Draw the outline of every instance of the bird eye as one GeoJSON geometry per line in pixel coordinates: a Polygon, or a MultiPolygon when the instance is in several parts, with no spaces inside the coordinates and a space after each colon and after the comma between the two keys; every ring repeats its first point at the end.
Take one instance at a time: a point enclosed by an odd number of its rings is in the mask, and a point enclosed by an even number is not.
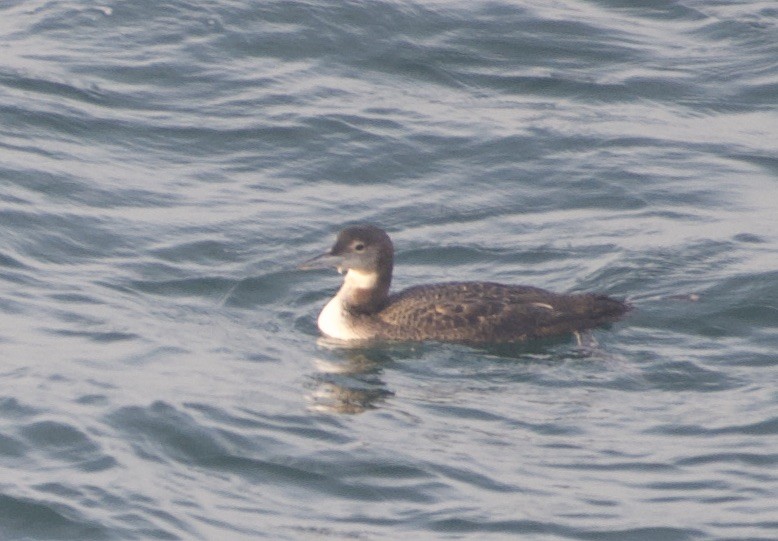
{"type": "Polygon", "coordinates": [[[362,252],[363,251],[365,247],[363,243],[356,243],[358,244],[354,245],[354,250],[358,252],[362,252]]]}

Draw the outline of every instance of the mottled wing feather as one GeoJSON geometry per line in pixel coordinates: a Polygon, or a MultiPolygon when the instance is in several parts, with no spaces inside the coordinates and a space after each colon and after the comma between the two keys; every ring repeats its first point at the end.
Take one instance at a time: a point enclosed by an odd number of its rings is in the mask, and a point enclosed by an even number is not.
{"type": "Polygon", "coordinates": [[[542,289],[526,286],[514,286],[485,282],[454,282],[412,287],[390,297],[387,307],[378,313],[386,338],[393,338],[393,328],[405,338],[471,342],[522,342],[528,339],[584,330],[615,319],[626,311],[626,306],[619,301],[600,295],[559,295],[542,289]]]}

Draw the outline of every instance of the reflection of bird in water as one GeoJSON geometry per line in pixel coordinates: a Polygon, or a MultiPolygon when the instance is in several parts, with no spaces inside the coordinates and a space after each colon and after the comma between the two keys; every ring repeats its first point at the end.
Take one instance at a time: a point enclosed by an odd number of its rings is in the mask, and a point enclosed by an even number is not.
{"type": "Polygon", "coordinates": [[[315,386],[309,396],[312,403],[310,407],[314,410],[341,413],[359,413],[377,407],[378,403],[393,395],[392,391],[388,390],[380,377],[381,366],[387,363],[388,357],[377,353],[371,354],[354,350],[338,350],[346,357],[340,361],[317,358],[313,361],[319,372],[314,376],[315,386]]]}
{"type": "Polygon", "coordinates": [[[508,285],[489,282],[452,282],[416,286],[394,294],[389,294],[393,268],[393,245],[388,235],[377,226],[364,225],[348,227],[340,232],[334,245],[330,251],[300,265],[304,269],[330,267],[346,272],[343,284],[337,294],[324,308],[318,318],[319,329],[329,337],[346,341],[374,339],[412,341],[430,340],[469,343],[521,343],[531,339],[577,333],[617,320],[630,309],[626,303],[601,294],[559,294],[530,286],[508,285]]]}

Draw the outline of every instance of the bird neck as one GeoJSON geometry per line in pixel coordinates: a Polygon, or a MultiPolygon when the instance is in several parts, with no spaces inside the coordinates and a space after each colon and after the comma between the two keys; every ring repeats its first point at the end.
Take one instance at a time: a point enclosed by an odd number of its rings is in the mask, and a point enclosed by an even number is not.
{"type": "Polygon", "coordinates": [[[373,271],[364,271],[350,268],[345,275],[343,284],[337,295],[343,305],[348,311],[358,314],[372,314],[382,309],[385,305],[387,300],[391,282],[391,269],[387,272],[373,271]]]}

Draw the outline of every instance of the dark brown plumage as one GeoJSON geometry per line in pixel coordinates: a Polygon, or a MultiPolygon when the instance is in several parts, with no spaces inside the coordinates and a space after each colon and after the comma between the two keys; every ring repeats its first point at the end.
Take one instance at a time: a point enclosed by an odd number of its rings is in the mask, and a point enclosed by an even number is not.
{"type": "Polygon", "coordinates": [[[302,265],[304,269],[331,266],[348,271],[338,295],[323,309],[318,321],[320,329],[327,335],[344,340],[377,339],[416,341],[429,340],[471,343],[518,343],[533,339],[575,333],[617,320],[630,309],[626,303],[601,294],[558,294],[535,287],[507,285],[489,282],[452,282],[417,286],[389,295],[393,264],[393,246],[387,234],[375,225],[349,227],[341,231],[335,244],[329,252],[302,265]]]}
{"type": "Polygon", "coordinates": [[[412,287],[390,297],[386,307],[375,315],[387,325],[385,332],[389,339],[395,329],[402,329],[401,334],[407,337],[410,332],[415,340],[426,339],[463,342],[517,342],[586,330],[616,320],[629,309],[624,303],[604,295],[590,294],[557,294],[541,289],[528,286],[514,286],[488,282],[453,282],[412,287]]]}

